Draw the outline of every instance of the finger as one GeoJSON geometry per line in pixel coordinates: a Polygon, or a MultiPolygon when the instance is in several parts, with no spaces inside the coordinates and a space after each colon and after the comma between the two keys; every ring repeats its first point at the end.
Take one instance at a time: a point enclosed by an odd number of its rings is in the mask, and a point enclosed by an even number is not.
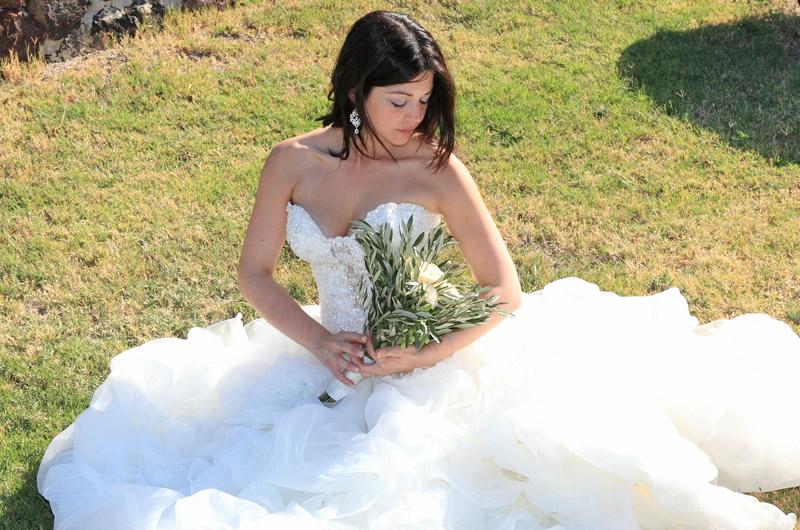
{"type": "Polygon", "coordinates": [[[346,341],[353,343],[364,344],[367,342],[367,336],[363,334],[354,332],[347,332],[343,331],[336,334],[346,341]]]}
{"type": "Polygon", "coordinates": [[[368,334],[368,339],[366,343],[365,342],[366,349],[366,353],[373,359],[375,359],[375,351],[372,338],[372,334],[370,330],[366,333],[368,334]]]}
{"type": "Polygon", "coordinates": [[[359,357],[355,357],[350,360],[359,367],[359,369],[364,366],[372,363],[369,363],[365,362],[363,358],[359,357]]]}
{"type": "Polygon", "coordinates": [[[351,388],[355,386],[355,383],[346,377],[342,368],[339,367],[338,363],[334,361],[331,366],[328,366],[330,371],[332,372],[336,379],[351,388]]]}
{"type": "Polygon", "coordinates": [[[360,369],[358,365],[354,361],[361,358],[356,357],[354,358],[347,354],[342,354],[338,360],[337,358],[337,363],[338,367],[342,370],[349,370],[353,372],[358,372],[360,369]]]}
{"type": "Polygon", "coordinates": [[[345,365],[345,370],[348,370],[354,373],[358,373],[361,372],[361,367],[356,364],[352,362],[350,362],[345,365]]]}
{"type": "Polygon", "coordinates": [[[340,350],[342,354],[360,358],[364,356],[363,343],[361,339],[367,340],[365,336],[346,332],[342,332],[339,337],[340,341],[337,346],[340,350]],[[355,338],[357,341],[348,340],[348,335],[351,339],[355,338]]]}
{"type": "Polygon", "coordinates": [[[344,352],[341,353],[341,358],[348,362],[355,362],[356,360],[360,360],[363,356],[363,352],[361,351],[357,351],[356,353],[344,352]]]}
{"type": "Polygon", "coordinates": [[[337,369],[332,370],[333,375],[334,373],[335,378],[349,387],[353,388],[355,385],[352,381],[345,376],[343,372],[337,369]]]}
{"type": "Polygon", "coordinates": [[[346,355],[343,355],[338,363],[339,366],[343,371],[348,370],[357,374],[360,370],[359,366],[353,362],[353,359],[346,355]]]}
{"type": "Polygon", "coordinates": [[[359,345],[351,344],[349,348],[348,349],[348,353],[349,353],[351,357],[358,358],[363,358],[364,354],[364,351],[361,345],[359,345]]]}

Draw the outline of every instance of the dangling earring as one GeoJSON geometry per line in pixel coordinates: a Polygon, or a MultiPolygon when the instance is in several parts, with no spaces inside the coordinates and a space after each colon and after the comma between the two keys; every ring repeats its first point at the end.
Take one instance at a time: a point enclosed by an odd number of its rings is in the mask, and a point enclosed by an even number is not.
{"type": "Polygon", "coordinates": [[[361,124],[361,120],[356,109],[354,109],[350,115],[349,120],[354,127],[355,128],[354,133],[354,134],[358,135],[359,133],[359,128],[361,124]]]}

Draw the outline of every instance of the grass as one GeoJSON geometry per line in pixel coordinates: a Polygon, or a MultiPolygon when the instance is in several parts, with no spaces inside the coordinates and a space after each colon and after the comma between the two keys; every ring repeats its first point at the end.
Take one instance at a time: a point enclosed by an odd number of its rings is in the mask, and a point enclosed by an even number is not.
{"type": "MultiPolygon", "coordinates": [[[[624,295],[644,295],[677,285],[688,299],[692,313],[705,322],[749,312],[765,312],[800,330],[800,237],[796,228],[800,210],[800,142],[798,13],[789,0],[734,2],[703,0],[670,2],[611,0],[590,3],[509,0],[500,11],[488,0],[353,2],[338,0],[259,2],[250,0],[222,12],[168,13],[162,29],[152,26],[92,57],[60,65],[0,63],[0,314],[0,403],[0,528],[33,529],[53,526],[47,503],[36,493],[35,476],[45,446],[87,406],[113,355],[154,337],[184,336],[189,329],[243,313],[247,319],[256,317],[237,292],[235,268],[261,165],[274,143],[314,127],[325,107],[328,76],[340,42],[356,15],[386,5],[412,14],[437,37],[445,51],[459,87],[459,152],[480,184],[519,269],[524,289],[533,291],[560,277],[576,275],[624,295]]],[[[307,267],[287,252],[280,260],[280,279],[298,302],[311,304],[317,296],[307,267]]],[[[797,489],[760,496],[787,510],[799,511],[797,489]]]]}

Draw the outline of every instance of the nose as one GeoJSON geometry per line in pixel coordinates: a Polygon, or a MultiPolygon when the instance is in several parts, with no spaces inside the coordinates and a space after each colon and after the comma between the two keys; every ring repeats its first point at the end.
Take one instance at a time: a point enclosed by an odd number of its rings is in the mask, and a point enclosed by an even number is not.
{"type": "Polygon", "coordinates": [[[408,119],[413,122],[417,123],[421,122],[424,116],[425,112],[425,108],[422,104],[418,102],[414,102],[409,106],[408,119]]]}

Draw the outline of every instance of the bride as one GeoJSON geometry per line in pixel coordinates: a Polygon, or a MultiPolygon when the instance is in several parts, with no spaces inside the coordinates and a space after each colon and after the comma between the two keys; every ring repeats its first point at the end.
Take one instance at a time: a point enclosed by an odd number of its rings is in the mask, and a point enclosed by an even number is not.
{"type": "Polygon", "coordinates": [[[240,261],[239,280],[242,293],[264,318],[243,326],[239,317],[190,332],[187,339],[158,339],[118,355],[91,404],[47,449],[38,475],[39,491],[51,502],[57,529],[331,528],[582,529],[793,529],[796,518],[739,491],[763,491],[800,485],[800,419],[797,415],[795,381],[800,365],[800,339],[786,325],[759,314],[699,327],[676,288],[650,297],[621,297],[574,278],[560,280],[535,293],[521,294],[515,267],[468,171],[454,155],[454,86],[440,49],[428,32],[405,15],[375,11],[358,20],[348,34],[331,77],[331,112],[322,118],[324,127],[275,146],[264,166],[240,261]],[[458,331],[420,349],[388,347],[375,350],[366,334],[357,288],[364,272],[363,255],[350,229],[352,219],[398,227],[413,217],[413,232],[423,234],[444,218],[476,280],[491,288],[515,318],[492,315],[485,325],[458,331]],[[278,283],[273,272],[284,241],[311,266],[319,291],[320,305],[300,307],[278,283]],[[334,379],[347,387],[347,396],[331,407],[316,399],[334,379]],[[368,377],[356,386],[352,373],[368,377]],[[364,362],[365,349],[377,362],[364,362]]]}

